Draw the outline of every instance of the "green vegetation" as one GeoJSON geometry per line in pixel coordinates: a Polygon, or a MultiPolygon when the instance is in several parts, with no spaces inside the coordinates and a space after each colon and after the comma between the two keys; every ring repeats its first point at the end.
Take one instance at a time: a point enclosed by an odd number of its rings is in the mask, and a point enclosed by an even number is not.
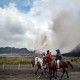
{"type": "MultiPolygon", "coordinates": [[[[0,64],[13,64],[26,63],[26,64],[31,62],[31,60],[35,57],[0,57],[0,64]]],[[[78,62],[80,61],[80,57],[63,57],[63,60],[66,60],[75,62],[79,61],[78,62]]]]}
{"type": "Polygon", "coordinates": [[[63,60],[67,60],[75,62],[80,61],[80,57],[63,57],[63,60]]]}
{"type": "Polygon", "coordinates": [[[0,64],[12,64],[25,63],[30,63],[33,58],[34,57],[0,57],[0,64]]]}

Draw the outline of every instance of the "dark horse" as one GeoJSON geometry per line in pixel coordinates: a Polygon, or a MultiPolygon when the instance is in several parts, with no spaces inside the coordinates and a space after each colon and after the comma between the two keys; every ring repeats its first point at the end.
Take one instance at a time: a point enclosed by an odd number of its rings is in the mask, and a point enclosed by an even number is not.
{"type": "Polygon", "coordinates": [[[35,64],[35,59],[32,59],[31,63],[32,65],[33,68],[35,64]]]}
{"type": "MultiPolygon", "coordinates": [[[[49,80],[53,79],[52,78],[52,73],[55,79],[57,79],[57,64],[55,60],[51,59],[49,59],[45,58],[45,62],[49,64],[48,65],[50,73],[50,79],[49,80]],[[56,74],[55,75],[55,73],[56,73],[56,74]]],[[[68,65],[73,69],[73,68],[72,64],[68,61],[60,61],[60,68],[64,69],[63,70],[63,72],[59,80],[61,80],[65,72],[67,76],[67,78],[69,78],[68,71],[67,73],[68,65]]]]}

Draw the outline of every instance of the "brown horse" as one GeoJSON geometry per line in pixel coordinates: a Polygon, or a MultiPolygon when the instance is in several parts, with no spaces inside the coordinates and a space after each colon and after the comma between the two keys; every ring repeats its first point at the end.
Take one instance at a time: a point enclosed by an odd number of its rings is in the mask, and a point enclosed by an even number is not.
{"type": "Polygon", "coordinates": [[[33,68],[35,64],[35,59],[32,59],[31,63],[32,65],[33,68]]]}
{"type": "MultiPolygon", "coordinates": [[[[57,79],[57,64],[55,60],[51,59],[49,59],[45,58],[44,60],[47,64],[48,62],[48,65],[50,73],[50,79],[49,80],[53,79],[52,78],[52,72],[55,79],[57,79]],[[56,76],[55,74],[56,72],[56,76]]],[[[61,80],[65,72],[67,76],[67,78],[69,78],[68,71],[67,73],[68,66],[69,64],[72,69],[73,69],[73,68],[72,64],[68,61],[60,61],[60,68],[64,69],[63,70],[63,72],[60,78],[60,80],[61,80]]]]}

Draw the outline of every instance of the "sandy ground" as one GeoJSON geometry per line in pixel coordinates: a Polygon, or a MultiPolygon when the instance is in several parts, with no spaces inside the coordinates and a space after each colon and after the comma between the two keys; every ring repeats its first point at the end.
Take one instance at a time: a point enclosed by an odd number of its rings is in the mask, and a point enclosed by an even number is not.
{"type": "MultiPolygon", "coordinates": [[[[3,72],[3,67],[4,66],[0,65],[0,80],[49,80],[49,78],[46,78],[45,75],[41,76],[42,77],[38,79],[37,77],[38,77],[41,72],[39,71],[36,77],[34,74],[36,70],[36,66],[35,68],[32,68],[31,64],[21,64],[20,69],[19,71],[18,69],[18,65],[11,65],[7,64],[5,67],[5,69],[3,72]]],[[[72,63],[74,68],[73,70],[70,69],[68,70],[69,74],[69,79],[68,77],[67,79],[65,74],[62,80],[80,80],[80,62],[74,62],[72,63]]],[[[60,70],[58,73],[58,79],[54,79],[54,78],[51,80],[59,80],[60,77],[62,73],[60,70]]]]}

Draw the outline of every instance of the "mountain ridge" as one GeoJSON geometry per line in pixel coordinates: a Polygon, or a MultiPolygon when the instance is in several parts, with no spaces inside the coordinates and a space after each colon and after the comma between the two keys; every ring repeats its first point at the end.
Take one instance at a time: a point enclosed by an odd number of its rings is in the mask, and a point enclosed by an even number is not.
{"type": "Polygon", "coordinates": [[[29,50],[26,48],[21,48],[9,47],[0,47],[0,54],[2,54],[6,53],[6,54],[10,53],[15,54],[13,53],[20,54],[32,54],[36,52],[37,51],[33,50],[35,51],[29,50]]]}

